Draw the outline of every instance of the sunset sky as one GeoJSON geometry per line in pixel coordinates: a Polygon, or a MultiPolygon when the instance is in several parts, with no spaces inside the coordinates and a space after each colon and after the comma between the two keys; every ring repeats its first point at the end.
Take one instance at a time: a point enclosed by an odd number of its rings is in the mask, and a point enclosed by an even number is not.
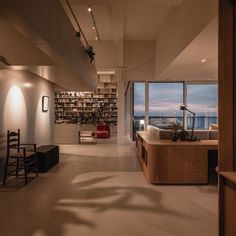
{"type": "MultiPolygon", "coordinates": [[[[182,116],[182,111],[179,110],[180,105],[183,104],[183,83],[149,83],[149,116],[182,116]]],[[[189,84],[187,87],[187,107],[197,115],[202,116],[217,116],[217,84],[189,84]]],[[[144,116],[145,108],[144,104],[145,104],[145,83],[134,83],[134,116],[144,116]]]]}

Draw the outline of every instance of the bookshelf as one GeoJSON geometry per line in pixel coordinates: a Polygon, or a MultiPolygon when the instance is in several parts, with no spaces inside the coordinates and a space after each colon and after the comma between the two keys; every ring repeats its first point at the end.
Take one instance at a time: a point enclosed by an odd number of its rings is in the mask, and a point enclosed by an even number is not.
{"type": "Polygon", "coordinates": [[[97,92],[87,92],[65,91],[55,91],[55,123],[79,123],[84,124],[104,122],[108,124],[116,126],[117,124],[117,87],[114,75],[98,75],[97,80],[97,92]]]}

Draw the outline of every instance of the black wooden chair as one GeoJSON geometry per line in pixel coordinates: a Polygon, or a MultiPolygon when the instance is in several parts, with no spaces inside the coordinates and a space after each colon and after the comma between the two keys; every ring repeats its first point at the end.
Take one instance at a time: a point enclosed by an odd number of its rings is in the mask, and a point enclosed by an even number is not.
{"type": "Polygon", "coordinates": [[[28,173],[31,172],[35,172],[36,176],[38,176],[38,163],[36,149],[36,144],[21,144],[20,141],[20,131],[18,128],[18,132],[10,132],[8,129],[7,136],[7,155],[4,174],[3,179],[3,185],[5,185],[8,176],[24,176],[25,180],[25,185],[29,184],[28,183],[28,173]]]}

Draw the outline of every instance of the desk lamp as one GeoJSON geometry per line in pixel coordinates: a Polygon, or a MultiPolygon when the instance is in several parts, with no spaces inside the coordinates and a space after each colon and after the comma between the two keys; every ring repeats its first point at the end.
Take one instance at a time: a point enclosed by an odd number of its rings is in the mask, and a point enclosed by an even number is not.
{"type": "Polygon", "coordinates": [[[180,108],[180,110],[186,111],[185,110],[189,112],[193,115],[193,119],[191,132],[191,136],[189,140],[190,141],[196,141],[197,140],[196,137],[193,137],[194,128],[195,124],[195,116],[196,114],[188,109],[186,106],[187,105],[181,105],[180,108]]]}

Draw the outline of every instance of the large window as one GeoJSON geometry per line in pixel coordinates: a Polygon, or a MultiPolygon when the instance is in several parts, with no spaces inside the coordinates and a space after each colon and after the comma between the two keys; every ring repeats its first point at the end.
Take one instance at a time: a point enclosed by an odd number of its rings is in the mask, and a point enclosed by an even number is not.
{"type": "Polygon", "coordinates": [[[160,128],[168,128],[170,122],[176,121],[182,124],[186,129],[191,129],[193,120],[193,115],[189,112],[185,110],[185,117],[180,107],[181,104],[185,104],[189,110],[196,114],[195,125],[195,129],[208,129],[211,123],[218,123],[218,103],[217,105],[218,97],[217,84],[192,83],[176,82],[149,82],[146,95],[145,82],[135,82],[133,85],[133,129],[134,135],[137,130],[140,130],[140,120],[148,116],[149,118],[149,123],[160,128]],[[145,98],[148,99],[148,106],[145,110],[145,98]]]}
{"type": "Polygon", "coordinates": [[[141,127],[140,124],[140,120],[143,120],[145,117],[145,83],[143,82],[137,82],[133,83],[133,139],[135,138],[135,134],[138,129],[139,131],[141,127]]]}
{"type": "Polygon", "coordinates": [[[169,123],[174,121],[178,121],[180,123],[184,122],[183,121],[183,113],[184,112],[179,109],[181,104],[183,104],[183,83],[149,83],[149,123],[153,125],[155,125],[161,128],[168,128],[169,123]]]}
{"type": "Polygon", "coordinates": [[[135,82],[133,85],[133,92],[134,90],[133,97],[133,111],[134,117],[144,117],[145,115],[145,83],[143,82],[135,82]]]}
{"type": "MultiPolygon", "coordinates": [[[[215,84],[187,84],[187,105],[188,109],[196,113],[195,125],[195,129],[208,129],[210,124],[213,123],[218,123],[218,96],[217,85],[215,84]]],[[[187,113],[187,128],[190,128],[192,124],[193,119],[191,115],[187,113]]]]}

